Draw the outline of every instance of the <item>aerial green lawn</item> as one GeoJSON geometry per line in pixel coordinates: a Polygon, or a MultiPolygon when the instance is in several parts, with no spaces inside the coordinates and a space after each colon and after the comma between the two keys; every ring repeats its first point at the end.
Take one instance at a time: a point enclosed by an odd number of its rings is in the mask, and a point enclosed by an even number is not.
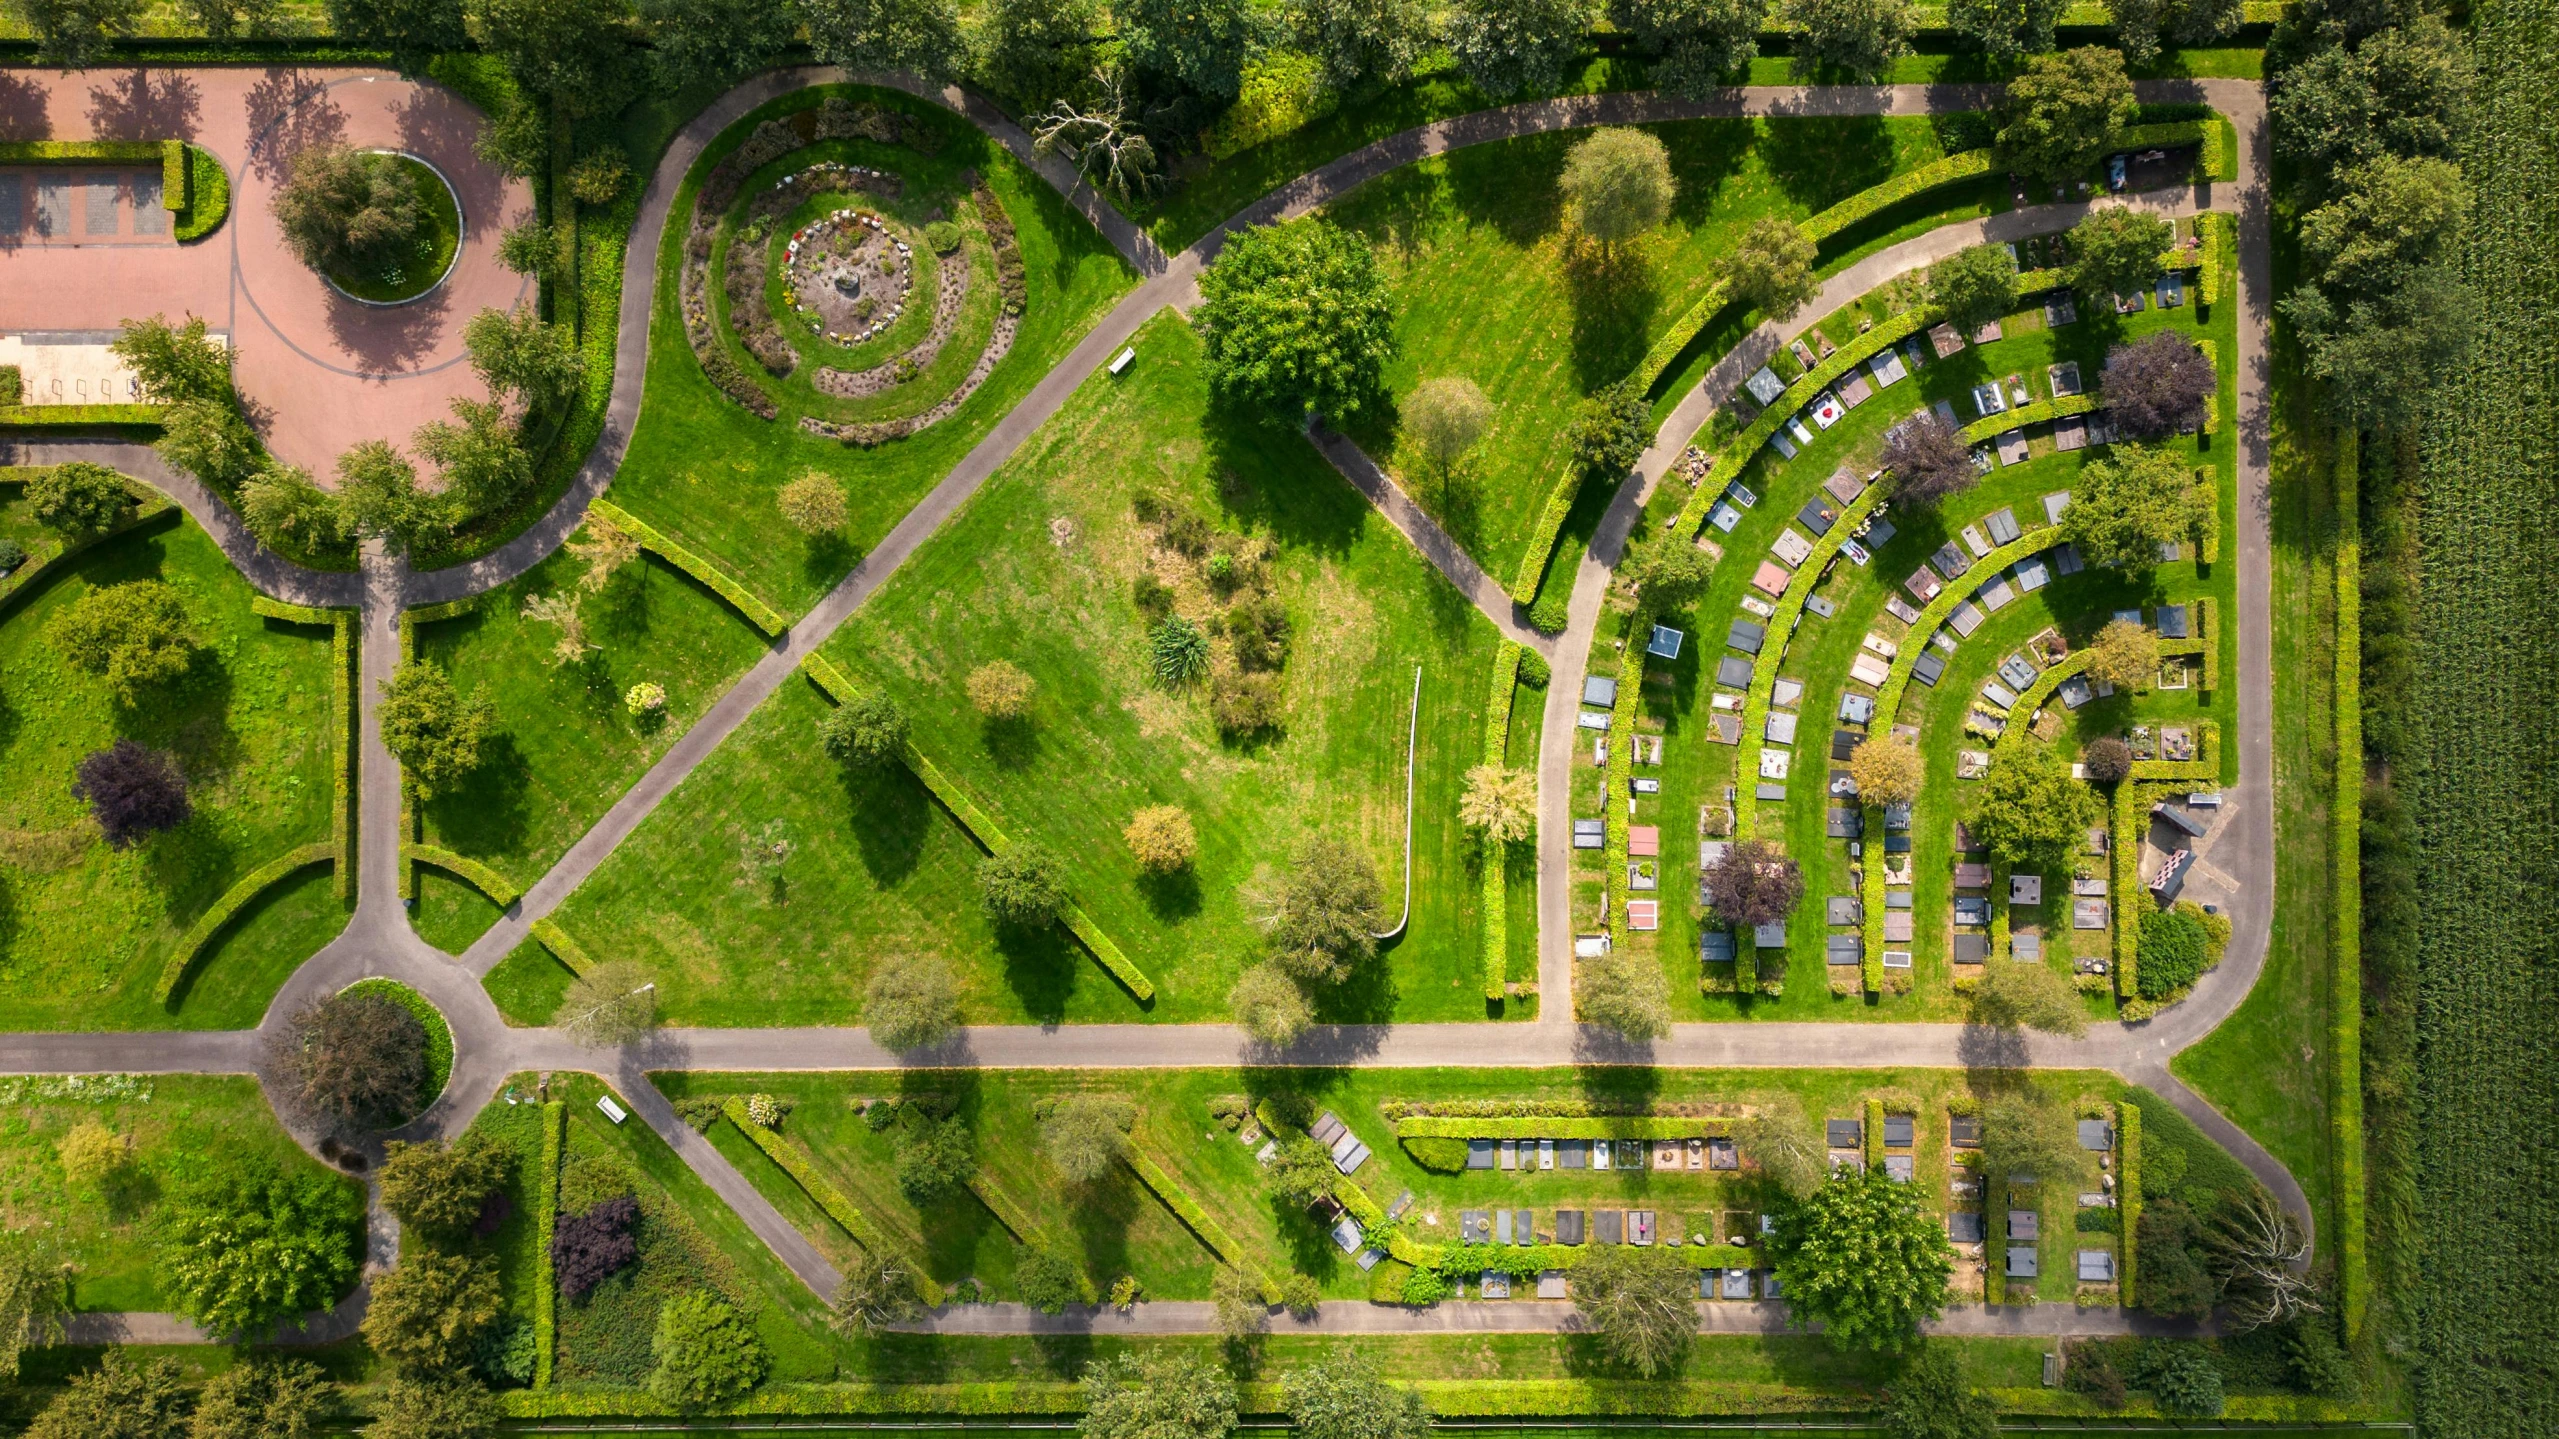
{"type": "MultiPolygon", "coordinates": [[[[1402,353],[1388,371],[1387,385],[1399,402],[1424,381],[1450,375],[1474,380],[1494,404],[1496,418],[1477,453],[1447,482],[1398,449],[1392,413],[1357,416],[1350,429],[1489,570],[1506,579],[1570,453],[1569,426],[1575,403],[1632,371],[1654,341],[1721,277],[1717,261],[1753,222],[1768,216],[1797,221],[1945,152],[1937,121],[1859,116],[1847,119],[1699,120],[1642,127],[1665,142],[1679,194],[1661,229],[1608,253],[1569,229],[1557,185],[1568,153],[1588,132],[1559,132],[1470,147],[1399,169],[1326,206],[1325,216],[1375,241],[1397,299],[1402,353]]],[[[1927,195],[1911,203],[1919,215],[1882,215],[1833,243],[1836,263],[1952,216],[1939,212],[1953,202],[1963,217],[2005,198],[1972,186],[1954,199],[1927,195]]]]}
{"type": "Polygon", "coordinates": [[[255,1078],[241,1076],[157,1076],[95,1075],[0,1078],[0,1212],[12,1230],[37,1231],[70,1268],[71,1306],[81,1310],[166,1311],[172,1304],[155,1279],[158,1201],[170,1187],[215,1165],[259,1158],[291,1168],[324,1169],[297,1147],[276,1120],[255,1078]],[[104,1125],[132,1145],[133,1163],[103,1187],[70,1182],[56,1149],[72,1129],[89,1120],[104,1125]]]}
{"type": "MultiPolygon", "coordinates": [[[[592,594],[580,588],[586,563],[564,548],[463,615],[417,627],[417,654],[444,666],[462,691],[482,690],[498,709],[500,733],[469,780],[421,805],[426,841],[488,864],[521,888],[538,879],[766,650],[762,636],[717,596],[652,554],[622,565],[592,594]],[[566,663],[554,652],[563,631],[523,612],[529,598],[575,596],[591,648],[566,663]],[[630,687],[655,682],[666,689],[666,709],[653,719],[634,716],[624,702],[630,687]]],[[[421,882],[417,924],[433,943],[462,948],[495,918],[496,908],[456,878],[440,875],[421,882]]]]}
{"type": "MultiPolygon", "coordinates": [[[[974,1141],[981,1175],[1025,1214],[1038,1242],[1077,1262],[1099,1291],[1126,1273],[1153,1299],[1205,1298],[1216,1259],[1130,1171],[1082,1190],[1058,1175],[1040,1149],[1039,1104],[1062,1094],[1099,1093],[1129,1101],[1138,1113],[1131,1141],[1263,1267],[1313,1274],[1330,1298],[1365,1298],[1376,1280],[1333,1243],[1329,1220],[1273,1197],[1257,1162],[1258,1124],[1228,1125],[1209,1106],[1223,1097],[1303,1098],[1315,1112],[1336,1112],[1374,1153],[1354,1178],[1382,1207],[1412,1195],[1408,1232],[1423,1242],[1456,1244],[1461,1209],[1533,1207],[1547,1226],[1556,1207],[1651,1207],[1665,1236],[1752,1243],[1771,1197],[1746,1149],[1742,1171],[1536,1168],[1449,1172],[1425,1167],[1398,1143],[1388,1105],[1480,1100],[1606,1103],[1673,1115],[1747,1115],[1779,1095],[1792,1097],[1812,1127],[1827,1119],[1863,1119],[1869,1097],[1917,1121],[1909,1156],[1928,1211],[1982,1207],[1979,1198],[1956,1196],[1947,1107],[2013,1094],[2067,1112],[2086,1102],[2139,1102],[2146,1120],[2165,1104],[2101,1072],[2038,1071],[2030,1078],[1949,1070],[1593,1070],[1298,1070],[1052,1071],[659,1075],[657,1083],[673,1098],[771,1094],[789,1109],[779,1133],[944,1286],[975,1278],[997,1298],[1014,1298],[1011,1275],[1022,1246],[990,1208],[965,1194],[918,1207],[898,1191],[894,1166],[904,1115],[875,1130],[867,1107],[930,1095],[952,1105],[974,1141]]],[[[2113,1246],[2111,1235],[2076,1232],[2077,1194],[2100,1189],[2098,1155],[2086,1154],[2085,1174],[2042,1186],[2044,1301],[2069,1302],[2078,1291],[2072,1248],[2113,1246]]],[[[819,1246],[840,1257],[859,1250],[785,1172],[724,1123],[711,1131],[725,1154],[819,1246]]],[[[2157,1128],[2163,1145],[2194,1149],[2195,1175],[2228,1183],[2236,1164],[2171,1113],[2157,1128]]],[[[1967,1258],[1954,1275],[1957,1296],[1981,1296],[1980,1269],[1967,1258]]]]}
{"type": "Polygon", "coordinates": [[[252,1021],[311,939],[336,931],[321,911],[279,935],[256,918],[208,956],[173,1014],[154,997],[162,963],[188,925],[243,876],[294,848],[328,838],[331,806],[330,642],[325,630],[264,620],[250,612],[252,591],[198,527],[175,515],[72,556],[0,610],[0,888],[0,1027],[26,1029],[225,1027],[252,1021]],[[120,705],[103,682],[67,667],[44,635],[52,618],[97,587],[138,580],[161,580],[179,590],[203,646],[187,675],[134,708],[120,705]],[[190,784],[194,817],[123,852],[109,849],[73,788],[77,762],[121,737],[176,754],[190,784]]]}
{"type": "MultiPolygon", "coordinates": [[[[2076,325],[2050,330],[2035,304],[2008,318],[2003,339],[1965,349],[1872,396],[1791,459],[1764,448],[1738,476],[1757,499],[1729,532],[1708,524],[1701,535],[1721,552],[1709,592],[1673,624],[1689,632],[1680,658],[1651,664],[1638,726],[1666,740],[1659,801],[1645,800],[1636,822],[1660,826],[1662,929],[1620,938],[1660,957],[1682,1018],[1959,1018],[1965,1002],[1952,987],[1949,905],[1953,828],[1969,787],[1954,780],[1956,750],[1989,746],[1962,731],[1963,712],[1992,666],[2050,624],[2078,648],[2117,610],[2212,595],[2224,680],[2221,694],[2192,690],[2100,702],[2077,714],[2063,739],[2068,747],[2133,722],[2209,718],[2223,726],[2224,781],[2236,776],[2233,613],[2235,452],[2228,423],[2206,443],[2182,439],[2175,446],[2221,476],[2224,562],[2203,568],[2192,554],[2128,580],[2090,569],[2055,581],[1996,614],[1953,656],[1938,686],[1909,685],[1899,721],[1918,724],[1930,769],[1912,828],[1917,934],[1914,970],[1887,975],[1911,987],[1873,1004],[1859,994],[1833,994],[1823,963],[1824,899],[1854,892],[1845,843],[1824,838],[1830,747],[1851,665],[1870,630],[1903,645],[1927,642],[1882,612],[1887,594],[1962,528],[2006,507],[2029,529],[2044,523],[2043,495],[2069,489],[2079,467],[2103,449],[2061,453],[2040,436],[2024,464],[1998,467],[1933,513],[1889,509],[1897,533],[1862,566],[1842,560],[1813,594],[1836,607],[1830,619],[1808,611],[1777,674],[1804,684],[1786,801],[1760,805],[1759,834],[1785,842],[1806,871],[1806,896],[1789,928],[1782,994],[1741,998],[1702,987],[1698,956],[1700,812],[1737,785],[1745,797],[1759,775],[1735,776],[1736,749],[1706,741],[1715,694],[1714,673],[1733,619],[1752,619],[1740,603],[1770,544],[1837,468],[1871,471],[1883,431],[1927,401],[1949,400],[1962,423],[1977,418],[1968,391],[1989,378],[2021,377],[2041,399],[2050,363],[2074,358],[2092,391],[2107,348],[2168,325],[2213,340],[2223,369],[2221,414],[2235,413],[2235,307],[2225,301],[2199,327],[2193,306],[2119,317],[2083,303],[2076,325]]],[[[1880,293],[1812,327],[1845,344],[1866,317],[1888,316],[1890,301],[1880,293]]],[[[1601,875],[1589,859],[1576,874],[1577,927],[1597,925],[1601,875]]],[[[1691,493],[1675,479],[1656,490],[1646,528],[1666,524],[1691,493]]],[[[1575,763],[1575,813],[1598,813],[1600,770],[1575,763]]],[[[1697,442],[1711,451],[1730,431],[1716,426],[1697,442]]],[[[1779,357],[1781,378],[1801,372],[1791,356],[1779,357]]],[[[1622,600],[1602,636],[1624,622],[1622,600]]]]}
{"type": "Polygon", "coordinates": [[[787,613],[798,614],[834,583],[930,489],[1133,282],[1132,274],[1098,233],[1045,183],[973,127],[931,104],[861,87],[828,86],[796,91],[742,119],[709,148],[678,196],[659,272],[647,376],[648,401],[611,491],[612,501],[739,576],[750,590],[787,613]],[[834,94],[875,101],[928,117],[946,136],[937,155],[864,141],[826,141],[822,153],[915,176],[919,191],[946,192],[961,169],[976,168],[1001,199],[1017,230],[1028,286],[1027,310],[1009,354],[954,415],[915,435],[866,451],[802,432],[792,407],[770,423],[755,417],[713,388],[690,349],[677,302],[681,267],[675,262],[701,177],[763,120],[813,107],[834,94]],[[841,479],[853,516],[842,538],[811,542],[783,522],[774,499],[781,485],[812,470],[841,479]]]}
{"type": "MultiPolygon", "coordinates": [[[[908,774],[842,774],[824,757],[813,730],[826,705],[809,685],[790,683],[570,900],[560,919],[586,946],[655,965],[671,1020],[710,1023],[803,1023],[854,1019],[868,967],[884,952],[941,952],[962,972],[967,1016],[984,1022],[1211,1019],[1258,944],[1254,895],[1305,838],[1324,830],[1352,838],[1376,863],[1389,923],[1402,904],[1405,750],[1416,665],[1422,673],[1412,926],[1370,971],[1324,1007],[1336,1019],[1482,1018],[1473,844],[1454,816],[1465,770],[1476,762],[1494,632],[1302,439],[1212,411],[1193,333],[1170,315],[1141,332],[1131,373],[1097,377],[825,647],[858,681],[883,685],[911,714],[915,742],[1016,840],[1044,842],[1064,857],[1072,895],[1160,987],[1144,1011],[1060,932],[996,936],[977,910],[977,849],[908,774]],[[1267,571],[1294,630],[1278,731],[1241,741],[1220,739],[1201,690],[1162,690],[1147,677],[1146,624],[1130,587],[1151,542],[1131,507],[1141,484],[1198,515],[1228,547],[1268,544],[1267,571]],[[1200,858],[1188,877],[1144,881],[1119,834],[1137,808],[1160,802],[1183,805],[1199,830],[1200,858]],[[962,685],[969,670],[1000,657],[1024,667],[1037,685],[1027,723],[988,726],[969,708],[962,685]],[[794,847],[779,887],[748,883],[738,857],[744,842],[775,824],[794,847]]],[[[1178,606],[1207,619],[1211,597],[1187,579],[1178,606]]]]}

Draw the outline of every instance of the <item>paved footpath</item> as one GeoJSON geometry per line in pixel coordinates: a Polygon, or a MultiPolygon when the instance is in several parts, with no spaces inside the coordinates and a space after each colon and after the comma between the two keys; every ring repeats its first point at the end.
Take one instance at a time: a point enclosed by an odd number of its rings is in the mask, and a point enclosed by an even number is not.
{"type": "MultiPolygon", "coordinates": [[[[2054,1066],[2108,1068],[2155,1089],[2206,1126],[2297,1211],[2300,1188],[2261,1148],[2167,1074],[2167,1059],[2214,1028],[2244,997],[2262,965],[2271,876],[2265,529],[2261,507],[2241,505],[2241,802],[2233,868],[2243,887],[2230,959],[2184,1004],[2143,1026],[2109,1025],[2076,1042],[1944,1024],[1687,1024],[1649,1047],[1571,1021],[1568,1005],[1549,1005],[1539,1025],[1411,1025],[1320,1029],[1282,1052],[1258,1048],[1231,1026],[973,1027],[937,1050],[902,1056],[880,1049],[861,1029],[665,1030],[615,1055],[579,1049],[555,1030],[508,1028],[479,982],[629,834],[1155,312],[1195,300],[1197,275],[1235,227],[1295,217],[1367,180],[1432,153],[1545,131],[1711,115],[1916,114],[1983,105],[1993,94],[1979,87],[1752,88],[1704,104],[1630,93],[1527,103],[1415,128],[1317,168],[1170,258],[974,98],[900,81],[983,124],[1096,221],[1143,280],[799,623],[458,962],[418,940],[396,896],[399,773],[380,743],[379,687],[397,661],[397,617],[402,607],[479,592],[513,578],[563,541],[610,479],[639,416],[656,264],[674,189],[708,140],[755,104],[838,73],[810,68],[757,76],[685,126],[648,182],[628,257],[614,391],[604,437],[566,499],[527,535],[476,564],[420,576],[373,552],[360,579],[276,573],[235,526],[206,523],[262,589],[325,593],[362,608],[359,905],[346,931],[286,981],[257,1031],[230,1033],[0,1035],[0,1072],[257,1072],[264,1043],[297,1008],[364,975],[388,975],[418,986],[447,1016],[457,1043],[454,1080],[428,1112],[392,1138],[456,1134],[510,1073],[579,1069],[601,1073],[806,1284],[830,1294],[837,1277],[811,1244],[653,1089],[650,1071],[977,1067],[1189,1067],[1224,1064],[1413,1066],[1639,1064],[1690,1067],[2054,1066]]],[[[1574,694],[1606,582],[1646,492],[1725,392],[1777,345],[1773,326],[1747,337],[1683,402],[1617,498],[1579,574],[1552,695],[1574,694]]],[[[2263,335],[2267,273],[2262,196],[2255,181],[2263,115],[2254,84],[2146,85],[2145,99],[2206,98],[2241,124],[2243,483],[2262,498],[2264,466],[2263,335]]],[[[2078,207],[2039,207],[1897,245],[1835,277],[1815,313],[1963,244],[2065,225],[2078,207]]],[[[2122,1332],[2123,1317],[2044,1307],[1948,1315],[1965,1332],[2122,1332]]],[[[1499,625],[1502,615],[1454,545],[1433,554],[1432,525],[1388,486],[1371,497],[1499,625]]],[[[1519,1324],[1535,1305],[1445,1306],[1410,1322],[1416,1329],[1519,1324]]],[[[1547,992],[1569,994],[1569,951],[1558,976],[1551,956],[1571,931],[1540,860],[1547,992]]],[[[1550,809],[1568,781],[1569,735],[1556,744],[1551,700],[1543,770],[1550,809]]],[[[1356,1305],[1327,1308],[1320,1324],[1402,1325],[1356,1305]]],[[[1751,1306],[1707,1305],[1708,1323],[1753,1322],[1751,1306]]],[[[378,1267],[395,1253],[396,1233],[377,1221],[371,1258],[378,1267]]],[[[1183,1305],[1148,1306],[1149,1323],[1188,1324],[1183,1305]]],[[[1004,1306],[973,1306],[948,1322],[997,1322],[1004,1306]]],[[[2164,203],[2232,207],[2207,193],[2164,203]]],[[[287,1122],[307,1148],[318,1134],[287,1122]]]]}

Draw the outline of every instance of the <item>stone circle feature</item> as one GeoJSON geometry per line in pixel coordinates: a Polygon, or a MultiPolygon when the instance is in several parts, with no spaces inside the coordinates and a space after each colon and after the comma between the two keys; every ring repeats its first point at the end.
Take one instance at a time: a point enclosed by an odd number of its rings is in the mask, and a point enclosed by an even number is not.
{"type": "Polygon", "coordinates": [[[815,334],[838,345],[858,344],[877,337],[902,315],[913,286],[916,262],[912,247],[874,213],[846,207],[796,231],[785,244],[786,285],[793,314],[815,334]]]}

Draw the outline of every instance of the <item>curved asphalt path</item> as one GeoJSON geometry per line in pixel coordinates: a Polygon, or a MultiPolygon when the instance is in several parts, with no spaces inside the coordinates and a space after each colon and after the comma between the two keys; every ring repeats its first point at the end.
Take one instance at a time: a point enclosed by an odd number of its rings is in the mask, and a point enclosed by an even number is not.
{"type": "MultiPolygon", "coordinates": [[[[1919,114],[1983,106],[1996,92],[1975,86],[1747,89],[1702,103],[1631,93],[1533,102],[1417,127],[1310,171],[1170,258],[1060,165],[1029,154],[1028,139],[972,97],[892,79],[983,124],[1090,216],[1145,279],[845,578],[457,963],[416,936],[397,897],[399,771],[379,742],[378,690],[396,661],[400,609],[484,591],[515,577],[564,541],[615,470],[639,416],[658,256],[676,186],[708,140],[757,104],[841,73],[814,68],[765,74],[735,89],[685,127],[649,181],[627,259],[614,389],[604,437],[563,500],[528,533],[474,564],[418,576],[374,550],[360,576],[316,575],[262,550],[219,502],[130,442],[113,441],[113,460],[178,497],[262,590],[303,603],[358,603],[363,613],[359,905],[346,931],[287,980],[256,1032],[0,1035],[0,1072],[258,1072],[264,1040],[299,1006],[376,973],[415,985],[441,1008],[455,1032],[456,1070],[444,1094],[397,1139],[457,1133],[511,1072],[553,1069],[601,1071],[803,1281],[828,1294],[837,1277],[810,1243],[656,1093],[647,1072],[667,1068],[752,1071],[965,1064],[983,1067],[1193,1067],[1228,1063],[1397,1066],[1624,1063],[1687,1067],[1802,1067],[1811,1056],[1854,1056],[1849,1065],[2106,1067],[2153,1088],[2205,1126],[2306,1220],[2300,1187],[2261,1147],[2167,1074],[2167,1060],[2235,1010],[2262,968],[2272,881],[2263,345],[2268,275],[2261,168],[2263,110],[2256,86],[2237,81],[2146,84],[2144,99],[2206,99],[2241,129],[2241,433],[2243,482],[2254,502],[2240,506],[2241,762],[2235,877],[2241,882],[2230,957],[2181,1007],[2142,1026],[2112,1025],[2074,1042],[1942,1024],[1683,1024],[1663,1043],[1633,1047],[1610,1031],[1576,1025],[1555,1005],[1538,1026],[1414,1025],[1327,1029],[1274,1054],[1227,1025],[971,1028],[937,1050],[901,1057],[878,1048],[861,1029],[667,1030],[612,1056],[578,1048],[555,1030],[508,1029],[479,981],[630,832],[1158,309],[1195,300],[1197,276],[1236,228],[1294,218],[1384,172],[1451,149],[1553,130],[1720,115],[1919,114]]],[[[1645,493],[1736,381],[1776,347],[1774,328],[1753,334],[1687,397],[1618,496],[1578,576],[1554,696],[1575,696],[1603,590],[1645,493]]],[[[1894,247],[1833,279],[1863,288],[1981,237],[1965,233],[1894,247]]],[[[1542,980],[1563,948],[1562,993],[1569,993],[1569,907],[1560,918],[1541,854],[1542,980]]],[[[1570,735],[1556,745],[1551,697],[1542,774],[1569,781],[1570,735]]],[[[2048,229],[2079,207],[2055,205],[1984,223],[2048,229]]],[[[62,440],[43,454],[107,458],[97,441],[62,440]]],[[[397,1238],[376,1210],[375,1261],[392,1254],[397,1238]]],[[[288,1124],[308,1148],[319,1138],[307,1125],[288,1124]]],[[[1545,806],[1554,811],[1565,786],[1548,784],[1545,806]]],[[[1569,833],[1550,813],[1547,835],[1569,833]]]]}

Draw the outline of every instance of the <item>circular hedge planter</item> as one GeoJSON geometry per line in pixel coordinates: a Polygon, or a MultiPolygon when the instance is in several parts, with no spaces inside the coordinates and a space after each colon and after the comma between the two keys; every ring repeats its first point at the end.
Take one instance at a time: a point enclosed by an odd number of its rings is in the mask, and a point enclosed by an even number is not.
{"type": "Polygon", "coordinates": [[[449,1024],[431,1002],[413,988],[390,979],[377,977],[358,981],[341,991],[342,996],[377,997],[395,1003],[416,1017],[425,1031],[427,1083],[415,1109],[401,1119],[404,1123],[432,1105],[449,1082],[454,1060],[454,1043],[449,1024]]]}
{"type": "Polygon", "coordinates": [[[464,233],[463,219],[454,190],[435,167],[416,157],[397,151],[374,151],[390,157],[396,167],[408,172],[418,186],[426,221],[409,253],[370,272],[344,268],[330,270],[323,278],[345,297],[372,306],[393,306],[413,302],[439,287],[455,267],[464,233]]]}

